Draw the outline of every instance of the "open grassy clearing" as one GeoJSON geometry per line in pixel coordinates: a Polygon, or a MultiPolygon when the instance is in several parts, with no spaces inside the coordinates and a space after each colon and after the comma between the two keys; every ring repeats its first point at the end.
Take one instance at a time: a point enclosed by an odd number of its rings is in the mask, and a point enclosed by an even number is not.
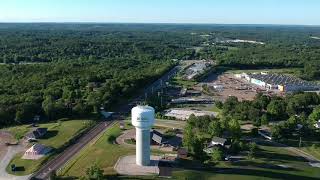
{"type": "Polygon", "coordinates": [[[125,148],[119,145],[113,143],[116,137],[120,135],[122,131],[119,127],[118,122],[102,134],[102,135],[98,140],[93,143],[88,145],[67,164],[59,174],[63,176],[70,177],[80,177],[85,175],[86,169],[96,163],[104,169],[105,174],[116,174],[113,168],[114,164],[115,164],[119,157],[130,154],[134,154],[135,150],[134,148],[125,148]]]}
{"type": "MultiPolygon", "coordinates": [[[[73,158],[62,170],[57,173],[64,177],[74,178],[78,178],[85,175],[86,169],[90,167],[95,163],[99,165],[104,171],[107,176],[116,176],[121,179],[126,179],[126,177],[118,176],[116,172],[113,168],[118,159],[122,156],[130,155],[135,154],[135,148],[128,147],[122,145],[114,144],[115,139],[124,131],[119,128],[119,123],[117,123],[107,130],[97,139],[92,143],[88,145],[73,158]]],[[[156,150],[152,150],[152,154],[162,155],[164,152],[154,149],[156,150]]],[[[128,123],[126,123],[126,128],[129,129],[134,128],[128,123]]],[[[146,177],[144,178],[148,179],[151,177],[146,177]]],[[[139,180],[141,178],[135,177],[139,180]]],[[[155,126],[154,128],[160,129],[155,126]]]]}
{"type": "Polygon", "coordinates": [[[299,147],[299,140],[298,138],[296,139],[291,139],[282,141],[281,143],[286,144],[286,145],[298,148],[301,150],[305,151],[305,152],[310,154],[316,158],[320,159],[320,141],[316,140],[308,139],[302,139],[301,147],[299,147]]]}
{"type": "Polygon", "coordinates": [[[172,85],[176,85],[181,86],[187,88],[189,88],[195,85],[196,83],[195,81],[189,80],[185,80],[181,78],[183,77],[177,77],[173,78],[170,82],[172,85]]]}
{"type": "Polygon", "coordinates": [[[176,169],[173,173],[173,179],[212,179],[216,180],[235,179],[241,180],[280,179],[285,179],[302,180],[306,179],[314,180],[320,178],[320,172],[319,168],[315,168],[308,166],[307,162],[305,162],[303,158],[297,156],[280,147],[276,147],[264,145],[259,145],[259,151],[256,156],[254,160],[244,160],[236,162],[230,163],[228,162],[224,163],[220,163],[211,168],[207,169],[195,170],[194,168],[186,167],[183,169],[176,169]]]}
{"type": "MultiPolygon", "coordinates": [[[[91,120],[71,120],[69,121],[61,121],[54,123],[48,123],[39,125],[39,127],[43,127],[48,128],[48,132],[43,138],[38,140],[39,143],[48,146],[52,147],[54,149],[58,149],[62,147],[66,144],[78,134],[84,131],[95,122],[91,120]]],[[[30,174],[34,172],[46,161],[54,155],[54,151],[50,154],[40,159],[36,160],[29,160],[21,159],[23,153],[18,154],[12,159],[7,168],[7,170],[10,174],[19,175],[25,175],[30,174]],[[12,172],[10,166],[12,164],[14,164],[22,170],[20,171],[12,172]]],[[[22,127],[14,127],[11,129],[14,133],[16,129],[25,129],[29,131],[29,126],[24,126],[22,127]]]]}

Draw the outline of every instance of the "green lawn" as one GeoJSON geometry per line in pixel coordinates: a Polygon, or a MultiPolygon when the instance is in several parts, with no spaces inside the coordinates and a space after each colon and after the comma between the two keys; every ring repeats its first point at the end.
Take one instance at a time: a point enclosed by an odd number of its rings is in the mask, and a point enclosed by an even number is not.
{"type": "Polygon", "coordinates": [[[7,131],[8,131],[18,140],[22,139],[26,133],[30,131],[31,130],[30,125],[21,125],[19,126],[15,126],[7,128],[2,129],[2,130],[7,131]]]}
{"type": "Polygon", "coordinates": [[[290,139],[282,141],[281,143],[285,144],[289,146],[296,147],[310,154],[319,159],[320,159],[320,141],[314,138],[310,138],[312,137],[308,138],[303,138],[302,140],[301,147],[299,147],[299,140],[298,138],[294,139],[290,139]]]}
{"type": "MultiPolygon", "coordinates": [[[[37,142],[53,148],[56,149],[60,148],[73,138],[75,136],[83,131],[87,128],[91,126],[94,121],[90,120],[71,120],[69,121],[63,121],[55,123],[48,123],[39,125],[39,127],[44,127],[48,128],[48,132],[45,137],[44,137],[37,142]]],[[[26,175],[35,172],[44,162],[48,160],[48,158],[52,157],[53,153],[38,160],[29,160],[21,159],[23,152],[15,156],[11,161],[8,167],[7,166],[7,170],[10,174],[21,175],[26,175]],[[16,172],[12,172],[10,168],[9,169],[10,164],[14,164],[18,167],[23,167],[23,170],[16,172]]],[[[10,128],[11,132],[17,132],[17,130],[21,129],[27,132],[32,129],[27,126],[23,126],[19,127],[14,127],[10,128]]]]}
{"type": "Polygon", "coordinates": [[[277,179],[304,180],[310,179],[311,180],[317,180],[320,176],[320,169],[311,167],[301,158],[295,155],[280,147],[274,147],[266,145],[259,145],[260,149],[256,156],[254,160],[244,160],[232,163],[222,163],[218,164],[213,167],[206,169],[196,170],[190,166],[182,168],[178,168],[174,170],[173,175],[173,179],[205,179],[224,180],[228,179],[247,180],[258,180],[262,179],[266,180],[277,179]],[[279,165],[284,165],[288,167],[286,168],[280,167],[279,165]]]}
{"type": "Polygon", "coordinates": [[[99,139],[92,144],[90,144],[83,149],[79,154],[77,154],[75,158],[71,160],[59,174],[63,176],[72,177],[80,177],[85,175],[86,169],[96,163],[103,168],[106,174],[114,174],[116,173],[113,168],[114,164],[115,164],[119,157],[130,154],[134,154],[135,150],[134,148],[125,148],[119,145],[113,143],[114,139],[121,134],[121,131],[118,124],[117,124],[112,127],[106,131],[104,133],[99,139]]]}
{"type": "Polygon", "coordinates": [[[191,80],[185,80],[180,77],[177,77],[173,78],[170,82],[171,84],[176,85],[182,86],[186,88],[189,88],[195,85],[196,83],[195,81],[191,80]]]}

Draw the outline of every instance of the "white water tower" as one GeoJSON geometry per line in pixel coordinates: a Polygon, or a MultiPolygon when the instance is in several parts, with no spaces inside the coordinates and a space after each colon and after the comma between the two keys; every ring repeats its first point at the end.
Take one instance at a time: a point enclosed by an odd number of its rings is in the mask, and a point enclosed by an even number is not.
{"type": "Polygon", "coordinates": [[[136,130],[136,164],[142,166],[148,166],[150,163],[150,131],[151,127],[154,123],[155,109],[149,106],[137,106],[133,108],[132,109],[132,125],[135,126],[136,130]]]}

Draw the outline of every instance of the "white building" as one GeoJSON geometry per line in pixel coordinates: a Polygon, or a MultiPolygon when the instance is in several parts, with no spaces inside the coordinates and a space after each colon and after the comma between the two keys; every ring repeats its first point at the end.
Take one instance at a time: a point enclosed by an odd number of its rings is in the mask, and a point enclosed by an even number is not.
{"type": "Polygon", "coordinates": [[[173,117],[179,120],[185,120],[189,119],[189,118],[192,114],[198,117],[202,116],[206,116],[206,115],[210,116],[214,116],[214,118],[217,114],[217,113],[209,111],[192,110],[186,109],[181,109],[176,108],[172,109],[166,110],[164,115],[168,117],[173,117]]]}

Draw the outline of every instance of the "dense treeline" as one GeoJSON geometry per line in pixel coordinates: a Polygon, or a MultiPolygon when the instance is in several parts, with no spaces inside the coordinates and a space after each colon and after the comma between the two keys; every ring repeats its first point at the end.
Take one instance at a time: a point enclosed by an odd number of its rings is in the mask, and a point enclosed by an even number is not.
{"type": "Polygon", "coordinates": [[[128,59],[116,59],[105,61],[92,61],[86,60],[74,62],[53,63],[29,65],[4,65],[0,66],[0,121],[1,125],[7,125],[15,123],[24,123],[32,121],[35,115],[41,115],[44,119],[52,120],[64,117],[81,116],[86,116],[92,112],[96,111],[102,106],[108,108],[119,99],[129,97],[146,83],[150,83],[172,66],[172,63],[164,61],[160,62],[136,61],[128,59]]]}
{"type": "Polygon", "coordinates": [[[205,58],[216,59],[221,64],[228,66],[247,68],[264,66],[273,67],[302,67],[302,74],[308,79],[319,78],[320,73],[319,62],[319,40],[311,39],[310,36],[320,36],[319,27],[285,26],[247,26],[225,25],[179,25],[157,24],[43,24],[0,24],[0,126],[5,125],[29,122],[35,114],[40,114],[43,120],[49,120],[67,116],[85,116],[96,110],[101,106],[108,107],[121,97],[128,97],[145,84],[152,81],[173,65],[172,59],[186,59],[205,58]],[[246,43],[234,44],[220,44],[221,40],[238,38],[265,42],[265,45],[251,45],[246,43]],[[198,51],[195,47],[205,47],[198,51]],[[202,46],[207,41],[209,46],[202,46]]]}
{"type": "Polygon", "coordinates": [[[43,25],[35,26],[28,24],[24,26],[20,25],[12,25],[0,24],[0,62],[7,63],[36,62],[46,62],[72,60],[80,58],[92,59],[122,57],[123,58],[141,58],[140,55],[148,55],[147,58],[154,59],[168,59],[172,58],[179,59],[186,58],[192,54],[192,50],[186,50],[186,47],[192,45],[189,37],[180,32],[164,32],[136,31],[129,28],[125,31],[120,31],[112,26],[103,26],[95,28],[94,25],[73,26],[65,25],[43,25]]]}
{"type": "Polygon", "coordinates": [[[85,117],[98,111],[100,107],[111,108],[120,100],[128,98],[147,84],[152,82],[176,64],[170,60],[174,58],[181,59],[189,57],[193,52],[184,48],[189,42],[178,34],[169,34],[165,32],[149,32],[132,29],[120,30],[111,26],[96,27],[96,25],[71,25],[33,24],[0,24],[0,60],[5,64],[0,64],[0,126],[32,122],[35,115],[40,115],[42,121],[53,120],[65,117],[85,117]]]}
{"type": "Polygon", "coordinates": [[[313,133],[317,133],[316,129],[314,125],[320,118],[320,96],[315,93],[304,93],[302,92],[289,95],[285,97],[271,96],[273,97],[265,96],[267,95],[258,94],[253,101],[245,101],[239,102],[236,97],[231,97],[227,99],[224,103],[218,102],[217,106],[222,109],[223,116],[231,118],[236,120],[243,121],[252,121],[256,126],[267,125],[271,122],[281,122],[280,124],[273,127],[272,129],[274,138],[279,139],[286,137],[288,138],[291,134],[293,132],[298,128],[298,124],[302,125],[303,128],[300,130],[304,137],[318,137],[318,135],[312,136],[313,133]]]}
{"type": "Polygon", "coordinates": [[[208,44],[199,52],[199,57],[206,58],[216,59],[221,65],[244,69],[265,68],[277,68],[300,67],[301,71],[299,75],[303,78],[309,80],[320,79],[320,40],[311,38],[314,36],[319,37],[319,27],[307,27],[303,28],[295,27],[281,27],[275,26],[276,27],[253,28],[248,28],[246,33],[240,27],[238,32],[227,31],[224,33],[213,33],[204,41],[208,44]],[[230,43],[221,42],[227,39],[228,40],[238,39],[262,42],[265,44],[241,43],[228,42],[230,43]]]}

